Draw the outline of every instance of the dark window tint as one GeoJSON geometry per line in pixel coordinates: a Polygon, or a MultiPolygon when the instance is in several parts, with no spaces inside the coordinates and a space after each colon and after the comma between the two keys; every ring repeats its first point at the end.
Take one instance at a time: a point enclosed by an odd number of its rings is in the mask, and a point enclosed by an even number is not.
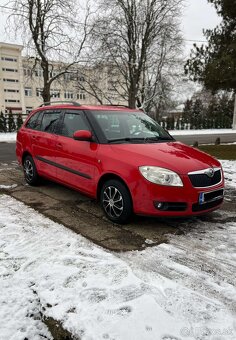
{"type": "Polygon", "coordinates": [[[29,120],[26,125],[26,127],[31,129],[38,130],[40,129],[41,121],[43,112],[41,111],[42,112],[38,112],[33,115],[29,120]]]}
{"type": "Polygon", "coordinates": [[[56,133],[57,131],[58,124],[60,115],[60,112],[56,112],[54,111],[52,112],[45,112],[43,116],[41,128],[41,131],[49,132],[52,133],[56,133]]]}
{"type": "Polygon", "coordinates": [[[73,137],[74,132],[80,130],[89,130],[88,124],[86,123],[81,115],[76,113],[65,113],[64,120],[62,128],[62,135],[69,137],[73,137]]]}

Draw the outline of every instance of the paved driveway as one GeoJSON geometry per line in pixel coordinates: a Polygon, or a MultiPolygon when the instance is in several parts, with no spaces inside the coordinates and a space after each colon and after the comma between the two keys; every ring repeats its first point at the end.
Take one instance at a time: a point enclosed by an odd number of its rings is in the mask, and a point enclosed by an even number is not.
{"type": "Polygon", "coordinates": [[[104,218],[98,203],[77,192],[57,184],[44,180],[40,186],[36,187],[30,187],[25,183],[21,169],[18,167],[16,162],[12,162],[8,164],[4,163],[0,164],[0,193],[6,193],[32,207],[43,214],[91,240],[95,243],[111,250],[118,251],[139,250],[168,241],[169,234],[182,234],[191,232],[191,225],[197,221],[216,222],[220,220],[223,223],[229,219],[236,220],[235,212],[236,210],[236,195],[235,190],[228,188],[226,192],[226,202],[221,210],[202,217],[197,217],[190,219],[160,219],[137,217],[130,224],[123,226],[113,224],[104,218]]]}

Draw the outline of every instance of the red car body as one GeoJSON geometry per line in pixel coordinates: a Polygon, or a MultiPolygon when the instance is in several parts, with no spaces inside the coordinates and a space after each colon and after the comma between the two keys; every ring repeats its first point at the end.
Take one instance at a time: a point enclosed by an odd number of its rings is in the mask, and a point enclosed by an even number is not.
{"type": "MultiPolygon", "coordinates": [[[[45,177],[77,190],[93,198],[99,198],[101,188],[104,181],[114,178],[125,184],[131,196],[133,213],[152,216],[190,216],[209,212],[219,208],[223,201],[224,177],[220,162],[209,155],[189,146],[183,144],[174,140],[158,143],[117,143],[111,144],[105,142],[101,143],[93,141],[83,140],[79,141],[59,134],[36,130],[27,127],[27,123],[34,114],[41,111],[83,111],[84,115],[89,115],[91,110],[115,112],[119,115],[124,111],[132,113],[137,111],[120,107],[100,106],[95,107],[89,106],[59,105],[55,106],[42,107],[32,112],[19,131],[17,137],[16,152],[19,163],[23,164],[24,157],[28,155],[32,156],[39,176],[45,177]],[[168,169],[176,173],[181,179],[184,186],[166,186],[153,183],[144,178],[139,169],[143,166],[150,166],[168,169]],[[191,178],[198,181],[199,176],[209,184],[203,187],[193,185],[191,178]],[[212,170],[211,178],[205,173],[208,169],[212,170]],[[212,179],[217,174],[218,178],[212,179]]],[[[114,123],[112,129],[116,129],[114,123]]]]}

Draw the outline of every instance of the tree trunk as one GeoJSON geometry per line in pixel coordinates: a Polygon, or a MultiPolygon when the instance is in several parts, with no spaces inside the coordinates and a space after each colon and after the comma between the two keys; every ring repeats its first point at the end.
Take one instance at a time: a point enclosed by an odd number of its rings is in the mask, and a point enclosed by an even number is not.
{"type": "Polygon", "coordinates": [[[128,102],[129,108],[134,109],[136,108],[136,101],[137,95],[136,84],[134,80],[132,79],[129,87],[128,94],[128,102]]]}
{"type": "Polygon", "coordinates": [[[46,61],[42,62],[41,61],[41,66],[43,70],[43,78],[44,84],[42,94],[43,102],[46,103],[50,102],[51,98],[50,94],[50,90],[51,84],[49,82],[49,71],[48,62],[46,61]]]}
{"type": "Polygon", "coordinates": [[[130,94],[129,92],[129,98],[128,100],[129,108],[134,109],[136,108],[136,100],[135,95],[132,91],[130,94]]]}
{"type": "Polygon", "coordinates": [[[236,130],[236,90],[235,93],[235,100],[234,109],[233,122],[232,129],[236,130]]]}

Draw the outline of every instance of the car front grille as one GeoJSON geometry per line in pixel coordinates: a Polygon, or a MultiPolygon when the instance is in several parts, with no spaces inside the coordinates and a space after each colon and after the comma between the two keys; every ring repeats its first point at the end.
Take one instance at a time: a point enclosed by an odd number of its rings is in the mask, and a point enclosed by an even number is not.
{"type": "Polygon", "coordinates": [[[193,187],[200,188],[213,186],[219,184],[222,180],[222,176],[221,169],[215,169],[215,171],[213,177],[209,177],[206,173],[207,170],[204,170],[201,172],[192,173],[188,174],[190,180],[193,186],[193,187]]]}

